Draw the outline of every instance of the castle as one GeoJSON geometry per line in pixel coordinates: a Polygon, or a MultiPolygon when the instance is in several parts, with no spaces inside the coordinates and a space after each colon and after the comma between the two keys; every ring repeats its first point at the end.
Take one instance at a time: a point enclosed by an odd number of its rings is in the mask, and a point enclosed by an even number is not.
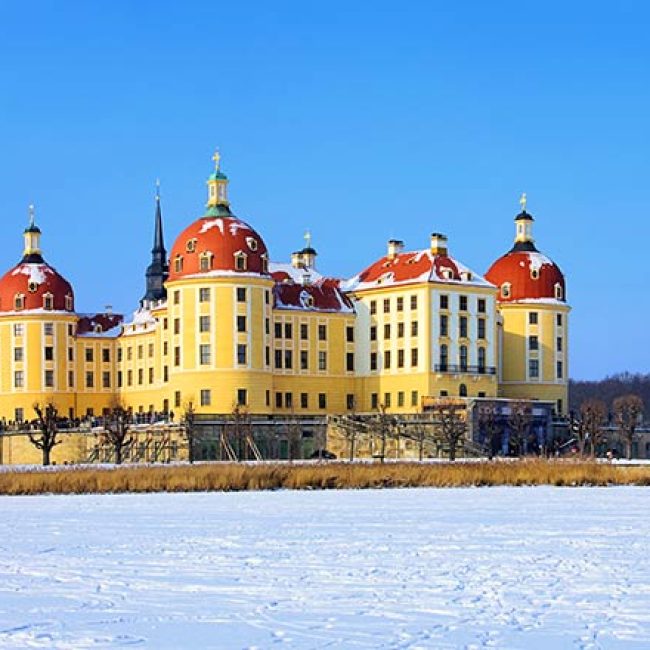
{"type": "Polygon", "coordinates": [[[180,411],[190,402],[197,414],[230,414],[238,404],[252,414],[310,416],[376,411],[380,407],[397,414],[417,412],[438,397],[531,399],[551,403],[557,415],[566,414],[568,377],[568,308],[564,276],[557,265],[537,250],[533,237],[533,218],[524,207],[515,219],[515,244],[481,276],[450,255],[446,236],[434,232],[424,249],[405,252],[402,241],[389,240],[386,252],[351,279],[324,278],[317,270],[317,254],[310,241],[286,263],[273,262],[261,234],[231,211],[227,180],[216,154],[214,171],[208,178],[206,211],[177,236],[168,256],[164,243],[160,196],[156,196],[154,240],[151,261],[146,273],[146,293],[130,321],[115,313],[90,314],[77,313],[72,285],[42,257],[41,232],[32,215],[24,236],[23,259],[0,279],[0,419],[19,422],[33,418],[33,404],[54,401],[60,414],[73,418],[101,414],[118,400],[136,413],[180,411]]]}

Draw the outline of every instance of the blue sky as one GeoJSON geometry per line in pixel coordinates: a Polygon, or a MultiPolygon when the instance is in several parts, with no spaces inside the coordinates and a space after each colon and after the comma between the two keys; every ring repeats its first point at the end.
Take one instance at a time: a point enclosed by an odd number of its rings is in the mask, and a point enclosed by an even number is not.
{"type": "Polygon", "coordinates": [[[323,273],[352,276],[383,253],[389,237],[404,239],[408,248],[425,247],[431,231],[447,232],[453,254],[480,273],[511,245],[520,192],[527,191],[538,245],[565,270],[572,307],[571,374],[577,378],[597,378],[616,371],[650,370],[647,242],[650,235],[650,200],[647,190],[650,158],[649,7],[643,2],[337,2],[74,2],[4,0],[0,5],[0,209],[2,220],[1,268],[9,268],[20,255],[28,202],[35,202],[47,258],[74,284],[79,311],[93,311],[111,303],[117,310],[132,311],[141,295],[152,241],[154,179],[161,178],[167,244],[202,211],[213,149],[220,147],[234,211],[259,229],[276,261],[287,259],[309,227],[323,273]]]}

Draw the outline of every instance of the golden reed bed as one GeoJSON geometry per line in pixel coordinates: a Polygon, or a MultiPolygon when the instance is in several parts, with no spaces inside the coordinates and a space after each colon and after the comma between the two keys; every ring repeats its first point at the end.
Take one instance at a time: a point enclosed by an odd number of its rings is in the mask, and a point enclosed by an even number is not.
{"type": "Polygon", "coordinates": [[[0,472],[0,494],[10,495],[147,492],[226,491],[292,489],[357,489],[370,488],[495,486],[499,485],[522,486],[544,485],[571,486],[650,485],[650,466],[630,467],[584,461],[523,460],[514,462],[398,463],[382,464],[358,463],[277,463],[249,464],[224,463],[164,466],[123,466],[109,469],[85,467],[49,471],[37,470],[0,472]]]}

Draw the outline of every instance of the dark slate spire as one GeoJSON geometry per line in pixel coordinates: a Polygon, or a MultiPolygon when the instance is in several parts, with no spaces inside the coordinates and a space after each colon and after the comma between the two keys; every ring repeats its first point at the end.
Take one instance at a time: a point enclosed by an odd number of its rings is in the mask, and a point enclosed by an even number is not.
{"type": "Polygon", "coordinates": [[[146,271],[146,292],[141,301],[141,306],[149,306],[153,303],[166,299],[166,290],[163,283],[167,280],[169,268],[167,261],[167,254],[164,246],[163,229],[160,200],[159,183],[157,181],[156,198],[156,206],[154,239],[152,251],[152,260],[146,271]]]}

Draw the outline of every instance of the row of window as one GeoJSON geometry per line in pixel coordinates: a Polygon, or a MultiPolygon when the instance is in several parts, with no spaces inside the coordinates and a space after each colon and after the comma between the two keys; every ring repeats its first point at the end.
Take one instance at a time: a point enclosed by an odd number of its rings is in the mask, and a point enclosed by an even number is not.
{"type": "MultiPolygon", "coordinates": [[[[528,321],[530,325],[539,325],[539,316],[538,312],[529,312],[528,317],[528,321]]],[[[563,315],[560,313],[556,313],[556,327],[563,327],[563,315]]]]}
{"type": "MultiPolygon", "coordinates": [[[[438,370],[443,372],[447,371],[449,364],[449,348],[447,344],[440,345],[438,370]]],[[[468,346],[462,344],[459,348],[459,353],[458,358],[460,371],[467,371],[469,367],[469,355],[468,346]]],[[[478,370],[483,373],[486,369],[486,348],[478,346],[477,351],[478,370]]],[[[393,356],[391,350],[387,350],[383,352],[383,369],[388,371],[392,366],[393,356]]],[[[405,368],[405,350],[399,349],[397,351],[396,368],[405,368]]],[[[419,358],[419,353],[417,348],[410,349],[410,367],[417,367],[419,358]]],[[[377,352],[370,352],[370,370],[374,371],[378,370],[378,361],[379,357],[377,352]]]]}
{"type": "MultiPolygon", "coordinates": [[[[536,335],[528,335],[528,347],[529,351],[535,351],[539,350],[539,337],[536,335]]],[[[556,352],[563,352],[563,338],[559,335],[556,339],[556,352]]]]}
{"type": "MultiPolygon", "coordinates": [[[[293,393],[289,392],[275,392],[275,408],[286,408],[290,409],[295,407],[293,396],[293,393]]],[[[299,407],[302,409],[306,409],[310,408],[309,401],[309,393],[299,393],[299,407]]],[[[320,409],[327,409],[327,393],[318,393],[317,398],[317,407],[320,409]]],[[[346,397],[346,402],[348,405],[353,404],[347,407],[352,410],[354,403],[354,395],[349,393],[346,397]]],[[[267,390],[267,406],[270,406],[269,402],[270,398],[270,392],[267,390]]]]}
{"type": "MultiPolygon", "coordinates": [[[[511,295],[512,287],[511,283],[506,282],[501,285],[500,290],[502,298],[509,298],[511,295]]],[[[564,300],[564,293],[562,285],[559,283],[554,284],[554,296],[556,300],[564,300]]],[[[531,271],[531,277],[532,275],[534,280],[539,278],[539,273],[535,276],[533,276],[533,271],[531,271]]]]}
{"type": "MultiPolygon", "coordinates": [[[[460,315],[458,323],[458,333],[460,338],[468,338],[468,317],[460,315]]],[[[449,315],[442,314],[439,321],[440,327],[440,336],[445,337],[449,336],[449,315]]],[[[486,339],[486,318],[479,317],[477,320],[477,339],[486,339]]],[[[390,339],[393,331],[391,323],[385,323],[383,326],[383,339],[390,339]]],[[[403,338],[405,334],[405,324],[401,322],[397,323],[396,338],[403,338]]],[[[412,321],[410,325],[410,333],[412,337],[418,336],[418,321],[412,321]]],[[[373,341],[377,340],[377,325],[370,325],[370,340],[373,341]]]]}
{"type": "MultiPolygon", "coordinates": [[[[199,302],[204,303],[210,302],[211,296],[211,289],[208,287],[199,287],[199,302]]],[[[244,304],[247,300],[247,289],[244,287],[236,287],[236,301],[244,304]]],[[[172,295],[172,302],[175,306],[180,304],[180,290],[175,290],[172,295]]],[[[265,297],[265,304],[270,304],[270,291],[266,289],[264,293],[265,297]]]]}
{"type": "MultiPolygon", "coordinates": [[[[529,361],[528,368],[529,378],[534,379],[538,379],[540,376],[540,363],[538,359],[530,359],[529,361]]],[[[564,378],[564,365],[562,361],[556,361],[556,379],[560,380],[564,378]]]]}
{"type": "MultiPolygon", "coordinates": [[[[450,303],[450,295],[443,294],[439,296],[439,309],[448,311],[450,303]]],[[[458,307],[459,311],[468,311],[468,296],[464,295],[458,295],[458,307]]],[[[486,307],[487,303],[485,298],[477,298],[476,306],[479,313],[486,313],[486,307]]],[[[392,301],[389,297],[382,300],[382,307],[383,313],[390,313],[392,301]]],[[[395,311],[400,312],[404,311],[404,297],[397,297],[395,300],[395,311]]],[[[410,295],[410,309],[415,310],[418,306],[418,295],[410,295]]],[[[370,300],[370,314],[377,314],[378,301],[370,300]]]]}
{"type": "MultiPolygon", "coordinates": [[[[19,293],[14,296],[14,307],[17,312],[25,309],[25,294],[19,293]]],[[[54,296],[50,293],[43,294],[43,309],[50,311],[54,309],[54,296]]],[[[72,311],[73,307],[73,301],[72,296],[68,294],[65,297],[65,309],[68,311],[72,311]]],[[[28,290],[33,293],[37,291],[38,287],[37,283],[30,283],[28,286],[28,290]]]]}

